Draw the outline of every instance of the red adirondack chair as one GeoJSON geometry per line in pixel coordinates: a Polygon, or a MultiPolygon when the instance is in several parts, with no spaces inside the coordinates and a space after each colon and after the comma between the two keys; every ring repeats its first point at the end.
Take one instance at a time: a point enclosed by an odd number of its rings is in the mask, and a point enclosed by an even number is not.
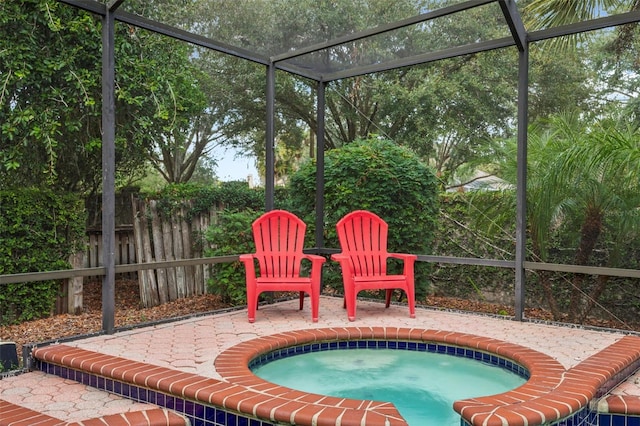
{"type": "Polygon", "coordinates": [[[249,322],[254,323],[258,301],[258,296],[264,291],[295,291],[300,292],[300,309],[303,309],[305,293],[308,293],[310,297],[313,323],[318,321],[319,301],[321,285],[321,268],[326,259],[322,256],[303,253],[306,224],[299,218],[290,212],[282,210],[273,210],[264,214],[253,222],[252,227],[256,253],[240,255],[240,260],[245,264],[248,313],[249,322]],[[302,269],[301,265],[305,259],[311,262],[311,266],[308,276],[301,276],[302,269]],[[259,268],[259,274],[256,274],[256,260],[259,268]]]}
{"type": "Polygon", "coordinates": [[[357,210],[348,214],[338,221],[336,227],[341,249],[341,253],[331,255],[332,260],[338,261],[341,265],[344,288],[344,302],[347,312],[349,321],[354,321],[356,316],[356,302],[357,294],[362,290],[386,289],[386,307],[389,307],[392,294],[394,289],[401,289],[406,293],[409,307],[410,317],[415,318],[414,264],[417,256],[412,254],[394,253],[387,252],[387,240],[388,226],[386,222],[374,213],[363,210],[357,210]],[[402,275],[387,274],[387,261],[391,258],[403,260],[403,271],[402,275]]]}

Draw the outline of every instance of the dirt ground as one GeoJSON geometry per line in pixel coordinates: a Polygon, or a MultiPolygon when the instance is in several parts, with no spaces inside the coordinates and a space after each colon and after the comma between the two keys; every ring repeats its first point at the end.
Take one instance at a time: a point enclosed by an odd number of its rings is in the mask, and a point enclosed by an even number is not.
{"type": "MultiPolygon", "coordinates": [[[[0,326],[0,340],[16,342],[18,358],[22,358],[22,345],[99,332],[102,328],[101,295],[101,282],[85,283],[83,297],[85,309],[81,315],[63,314],[10,326],[0,326]]],[[[220,297],[213,295],[203,295],[174,301],[157,307],[140,308],[138,280],[119,280],[116,284],[116,295],[115,327],[117,328],[223,309],[231,307],[221,301],[220,297]]],[[[439,297],[428,297],[423,301],[418,300],[416,304],[425,305],[439,309],[446,309],[514,316],[513,307],[462,299],[439,297]]],[[[542,309],[526,310],[525,316],[532,319],[551,320],[551,315],[542,309]]],[[[605,321],[593,321],[590,325],[614,328],[616,326],[605,321]]]]}
{"type": "MultiPolygon", "coordinates": [[[[21,358],[22,351],[21,346],[28,343],[34,343],[66,337],[99,332],[102,328],[101,293],[101,282],[84,283],[83,292],[84,313],[78,315],[62,314],[9,326],[0,326],[0,340],[16,342],[19,358],[21,358]]],[[[188,315],[203,312],[207,312],[229,307],[220,301],[219,297],[212,295],[205,295],[179,300],[155,307],[144,309],[140,307],[140,300],[138,280],[120,280],[116,282],[115,303],[115,324],[116,328],[188,315]]]]}

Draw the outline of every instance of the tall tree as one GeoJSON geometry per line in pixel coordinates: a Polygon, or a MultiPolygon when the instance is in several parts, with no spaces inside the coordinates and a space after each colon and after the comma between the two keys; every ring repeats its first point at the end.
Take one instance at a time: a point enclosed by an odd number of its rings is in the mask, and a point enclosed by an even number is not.
{"type": "MultiPolygon", "coordinates": [[[[524,18],[529,30],[533,30],[558,26],[590,20],[607,14],[627,12],[640,9],[640,1],[636,0],[582,0],[578,1],[564,0],[531,0],[525,4],[524,13],[524,18]]],[[[569,48],[589,39],[592,33],[584,32],[567,37],[555,39],[555,45],[561,49],[569,48]]],[[[617,44],[621,46],[628,42],[632,36],[634,25],[621,26],[618,30],[617,44]]]]}
{"type": "MultiPolygon", "coordinates": [[[[101,184],[101,26],[98,17],[55,1],[26,0],[21,2],[4,2],[0,3],[0,118],[0,180],[6,185],[35,185],[44,180],[53,187],[68,190],[90,192],[98,191],[101,184]]],[[[119,181],[128,181],[127,177],[144,167],[149,152],[153,152],[155,145],[167,140],[167,136],[185,128],[188,116],[204,108],[204,103],[196,89],[197,77],[187,61],[192,49],[124,24],[117,24],[116,29],[116,173],[119,181]]]]}
{"type": "MultiPolygon", "coordinates": [[[[550,250],[554,239],[561,233],[565,244],[573,244],[573,263],[577,265],[619,267],[623,259],[617,245],[606,248],[607,256],[600,260],[594,259],[594,253],[603,246],[603,240],[617,241],[639,238],[640,218],[635,213],[640,205],[640,130],[626,120],[619,119],[585,123],[576,113],[552,117],[546,126],[535,126],[530,129],[527,189],[527,226],[531,241],[531,255],[534,261],[550,261],[550,250]]],[[[608,277],[599,277],[594,285],[581,274],[575,274],[569,284],[567,312],[571,321],[581,321],[589,313],[606,288],[608,277]]],[[[556,319],[561,319],[563,306],[557,299],[558,289],[547,272],[542,271],[538,276],[546,300],[556,319]]],[[[501,177],[515,184],[516,172],[515,155],[504,156],[510,159],[501,168],[501,177]]],[[[497,211],[505,211],[504,207],[494,206],[497,211]]],[[[511,150],[515,153],[515,142],[511,150]]],[[[493,214],[494,219],[500,214],[493,214]]]]}

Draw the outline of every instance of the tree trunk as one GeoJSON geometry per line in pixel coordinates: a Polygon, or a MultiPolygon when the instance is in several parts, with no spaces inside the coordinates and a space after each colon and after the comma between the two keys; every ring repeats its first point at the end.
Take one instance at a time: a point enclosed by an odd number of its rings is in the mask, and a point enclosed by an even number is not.
{"type": "Polygon", "coordinates": [[[550,278],[551,274],[547,271],[539,271],[539,277],[544,296],[547,302],[549,308],[553,316],[554,320],[559,321],[561,318],[561,313],[556,302],[555,296],[553,293],[553,287],[550,278]]]}
{"type": "MultiPolygon", "coordinates": [[[[581,228],[581,235],[580,244],[576,253],[575,260],[575,265],[586,266],[592,254],[602,229],[602,212],[598,209],[589,209],[589,210],[581,228]]],[[[576,321],[580,315],[581,305],[583,304],[584,284],[584,274],[575,274],[573,279],[568,312],[570,322],[576,321]]]]}
{"type": "Polygon", "coordinates": [[[596,286],[590,295],[587,305],[580,315],[579,320],[580,323],[584,322],[588,315],[598,302],[600,297],[606,288],[610,277],[608,276],[601,275],[597,277],[597,282],[596,286]]]}

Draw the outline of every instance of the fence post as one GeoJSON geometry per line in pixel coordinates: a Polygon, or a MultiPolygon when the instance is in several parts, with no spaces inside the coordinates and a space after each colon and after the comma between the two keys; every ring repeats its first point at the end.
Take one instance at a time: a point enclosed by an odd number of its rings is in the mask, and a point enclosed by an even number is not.
{"type": "MultiPolygon", "coordinates": [[[[81,314],[83,310],[83,277],[76,277],[68,279],[67,290],[68,291],[67,298],[67,312],[76,315],[81,314]]],[[[73,269],[82,268],[84,264],[84,259],[85,255],[83,251],[78,251],[70,256],[69,261],[73,269]]]]}

